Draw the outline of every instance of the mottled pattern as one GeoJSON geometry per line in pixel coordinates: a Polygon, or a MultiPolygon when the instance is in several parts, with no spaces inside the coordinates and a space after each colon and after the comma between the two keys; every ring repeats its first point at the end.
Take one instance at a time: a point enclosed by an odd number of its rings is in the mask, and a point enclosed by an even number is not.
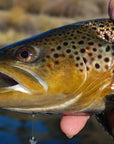
{"type": "Polygon", "coordinates": [[[114,47],[112,43],[114,40],[114,25],[111,20],[101,20],[99,24],[99,20],[95,20],[84,23],[80,23],[80,25],[76,24],[69,25],[58,29],[52,30],[51,32],[47,33],[45,37],[40,39],[37,39],[38,45],[42,44],[48,47],[49,52],[50,51],[46,57],[42,59],[42,63],[47,63],[48,68],[52,67],[51,66],[48,62],[49,57],[50,58],[54,60],[55,65],[59,65],[61,62],[61,60],[66,59],[66,57],[69,59],[73,59],[73,62],[77,69],[81,72],[85,72],[85,71],[89,72],[93,69],[97,71],[105,71],[111,67],[113,63],[114,49],[114,47]]]}
{"type": "Polygon", "coordinates": [[[104,109],[104,102],[106,95],[114,93],[114,23],[109,19],[100,19],[98,20],[92,20],[73,24],[54,29],[30,38],[13,44],[6,47],[0,49],[0,71],[8,76],[13,79],[13,85],[18,83],[20,87],[18,88],[8,88],[0,89],[0,106],[10,108],[14,110],[21,111],[52,111],[56,112],[77,111],[99,111],[104,109]]]}

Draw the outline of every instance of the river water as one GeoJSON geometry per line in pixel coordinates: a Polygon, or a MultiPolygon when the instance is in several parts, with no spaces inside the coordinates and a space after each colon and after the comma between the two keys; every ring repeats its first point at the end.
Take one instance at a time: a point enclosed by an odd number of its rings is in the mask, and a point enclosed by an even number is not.
{"type": "MultiPolygon", "coordinates": [[[[59,125],[61,117],[60,115],[49,115],[43,114],[45,115],[37,114],[35,117],[34,123],[33,134],[34,136],[37,140],[37,144],[113,144],[114,142],[112,139],[103,129],[98,123],[95,119],[94,117],[89,120],[85,128],[76,136],[71,139],[68,139],[61,131],[59,125]]],[[[4,110],[0,110],[0,144],[30,144],[29,141],[32,135],[32,115],[30,114],[26,114],[8,111],[4,110]]]]}

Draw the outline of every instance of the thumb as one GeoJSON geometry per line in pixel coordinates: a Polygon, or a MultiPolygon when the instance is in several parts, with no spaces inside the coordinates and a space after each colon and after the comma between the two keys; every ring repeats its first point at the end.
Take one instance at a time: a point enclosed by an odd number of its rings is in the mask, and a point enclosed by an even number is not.
{"type": "Polygon", "coordinates": [[[64,133],[65,133],[68,138],[71,138],[75,135],[80,131],[82,130],[85,125],[90,116],[91,115],[84,115],[86,116],[82,115],[74,115],[68,116],[70,115],[66,115],[62,117],[60,125],[61,129],[63,132],[64,133]]]}
{"type": "Polygon", "coordinates": [[[114,22],[114,0],[110,0],[109,4],[108,11],[110,17],[114,22]]]}

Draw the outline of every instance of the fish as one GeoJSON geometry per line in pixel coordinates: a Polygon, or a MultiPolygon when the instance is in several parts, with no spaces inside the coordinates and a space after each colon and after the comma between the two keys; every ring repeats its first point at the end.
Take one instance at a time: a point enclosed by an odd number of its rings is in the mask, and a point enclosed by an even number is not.
{"type": "Polygon", "coordinates": [[[83,112],[88,113],[95,114],[99,122],[103,124],[106,130],[114,137],[114,125],[112,121],[114,121],[114,24],[111,19],[97,19],[79,22],[67,25],[47,31],[32,37],[14,43],[4,47],[0,49],[0,108],[21,112],[30,112],[53,113],[63,113],[71,114],[83,112]]]}

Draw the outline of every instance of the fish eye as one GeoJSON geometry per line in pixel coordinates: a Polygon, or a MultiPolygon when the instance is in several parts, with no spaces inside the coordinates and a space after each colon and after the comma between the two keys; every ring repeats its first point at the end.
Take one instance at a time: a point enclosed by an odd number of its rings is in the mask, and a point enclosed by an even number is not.
{"type": "Polygon", "coordinates": [[[17,59],[23,62],[27,62],[25,63],[30,62],[31,62],[35,60],[36,56],[36,52],[34,48],[29,46],[25,46],[20,48],[19,48],[16,53],[16,55],[17,59]]]}
{"type": "Polygon", "coordinates": [[[24,58],[28,58],[29,54],[30,53],[26,50],[24,50],[23,52],[22,50],[21,57],[24,58]]]}

